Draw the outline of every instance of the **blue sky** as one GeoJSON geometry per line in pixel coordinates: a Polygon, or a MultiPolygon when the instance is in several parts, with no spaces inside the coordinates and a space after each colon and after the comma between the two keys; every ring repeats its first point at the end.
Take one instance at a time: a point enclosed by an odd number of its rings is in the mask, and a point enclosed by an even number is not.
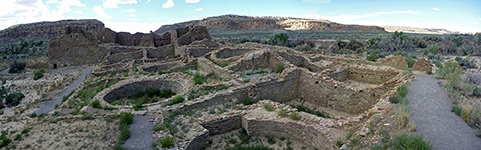
{"type": "Polygon", "coordinates": [[[434,1],[412,0],[7,0],[4,5],[0,6],[0,30],[15,24],[43,21],[52,21],[64,19],[97,19],[104,22],[106,26],[116,31],[139,32],[145,32],[154,31],[162,25],[227,14],[233,14],[255,16],[275,16],[298,17],[320,19],[327,19],[335,22],[347,24],[375,25],[386,26],[404,26],[430,28],[439,28],[463,32],[481,32],[481,0],[438,0],[434,1]]]}

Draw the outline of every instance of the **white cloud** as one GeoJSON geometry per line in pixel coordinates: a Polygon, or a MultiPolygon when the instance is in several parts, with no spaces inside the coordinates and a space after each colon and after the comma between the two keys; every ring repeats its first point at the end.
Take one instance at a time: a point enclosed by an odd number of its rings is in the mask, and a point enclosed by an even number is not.
{"type": "MultiPolygon", "coordinates": [[[[86,5],[84,4],[78,0],[60,0],[62,1],[56,0],[49,0],[44,3],[46,4],[56,4],[58,10],[54,10],[54,13],[58,13],[63,14],[69,12],[73,11],[72,10],[71,8],[72,6],[83,7],[86,5]]],[[[21,2],[23,1],[19,1],[17,2],[21,2]]],[[[25,3],[27,3],[26,1],[25,3]]]]}
{"type": "Polygon", "coordinates": [[[135,17],[137,15],[133,14],[129,14],[130,17],[135,17]]]}
{"type": "Polygon", "coordinates": [[[98,16],[94,17],[99,20],[112,19],[112,16],[107,15],[103,9],[102,6],[97,6],[93,8],[93,12],[98,16]]]}
{"type": "Polygon", "coordinates": [[[125,9],[122,11],[127,12],[131,12],[129,13],[136,12],[136,10],[134,9],[125,9]]]}
{"type": "MultiPolygon", "coordinates": [[[[156,23],[149,23],[131,22],[116,22],[108,21],[104,21],[102,22],[106,25],[105,26],[117,32],[127,32],[134,33],[138,32],[149,33],[150,31],[154,31],[158,29],[158,28],[162,26],[162,24],[156,23]]],[[[138,19],[132,18],[130,19],[133,21],[138,21],[138,19]]]]}
{"type": "Polygon", "coordinates": [[[481,21],[481,18],[477,19],[481,21]]]}
{"type": "Polygon", "coordinates": [[[150,0],[146,0],[150,3],[152,1],[150,0]]]}
{"type": "Polygon", "coordinates": [[[103,7],[106,8],[117,8],[119,4],[137,4],[137,0],[105,0],[103,4],[103,7]]]}
{"type": "Polygon", "coordinates": [[[162,8],[170,8],[174,6],[174,4],[173,0],[166,0],[168,1],[162,4],[162,8]]]}
{"type": "Polygon", "coordinates": [[[199,0],[185,0],[186,3],[199,3],[201,1],[199,0]]]}
{"type": "Polygon", "coordinates": [[[440,11],[440,8],[434,7],[431,9],[435,11],[440,11]]]}
{"type": "Polygon", "coordinates": [[[201,8],[197,8],[196,11],[203,11],[205,9],[201,8]]]}
{"type": "Polygon", "coordinates": [[[49,9],[42,0],[18,0],[16,1],[10,0],[6,1],[2,1],[2,5],[0,5],[0,30],[16,24],[20,24],[36,22],[43,21],[53,21],[63,19],[67,19],[62,14],[55,12],[49,10],[49,9]]]}
{"type": "Polygon", "coordinates": [[[79,10],[74,12],[77,14],[84,14],[84,12],[79,10]]]}
{"type": "Polygon", "coordinates": [[[136,18],[131,18],[132,21],[138,21],[138,19],[136,18]]]}

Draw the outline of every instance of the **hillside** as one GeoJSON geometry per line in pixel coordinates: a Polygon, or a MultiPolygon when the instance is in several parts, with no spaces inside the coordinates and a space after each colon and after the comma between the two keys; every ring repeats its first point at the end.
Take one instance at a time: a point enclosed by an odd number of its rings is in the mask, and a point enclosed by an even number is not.
{"type": "Polygon", "coordinates": [[[85,31],[90,31],[101,32],[104,28],[104,24],[98,20],[90,19],[86,19],[82,20],[63,20],[51,22],[38,22],[34,23],[24,24],[15,25],[0,31],[0,44],[14,42],[19,42],[21,38],[28,41],[31,40],[49,40],[65,32],[68,26],[78,26],[85,29],[85,31]]]}
{"type": "Polygon", "coordinates": [[[196,20],[173,24],[171,25],[164,25],[154,32],[160,34],[168,31],[174,28],[182,27],[190,25],[199,25],[206,26],[210,33],[219,33],[233,31],[262,31],[285,30],[299,30],[322,31],[384,31],[383,27],[373,26],[348,25],[331,22],[327,20],[309,19],[286,17],[254,17],[250,16],[228,15],[224,15],[220,16],[210,17],[200,20],[196,20]]]}

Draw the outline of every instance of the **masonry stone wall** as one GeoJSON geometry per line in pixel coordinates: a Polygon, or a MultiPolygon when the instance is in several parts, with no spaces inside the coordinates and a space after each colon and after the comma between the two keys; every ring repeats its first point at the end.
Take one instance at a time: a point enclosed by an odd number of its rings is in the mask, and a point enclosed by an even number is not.
{"type": "Polygon", "coordinates": [[[174,47],[171,45],[167,45],[163,46],[155,48],[146,48],[147,54],[147,58],[163,59],[167,57],[173,57],[174,55],[174,47]]]}
{"type": "MultiPolygon", "coordinates": [[[[303,145],[310,149],[331,149],[331,145],[329,141],[326,136],[324,136],[322,132],[316,130],[316,126],[311,124],[306,124],[302,122],[291,121],[287,121],[283,120],[283,121],[263,119],[251,118],[247,115],[243,116],[242,123],[243,128],[246,129],[247,133],[251,136],[267,136],[284,137],[288,137],[289,139],[304,143],[303,145]]],[[[317,125],[317,128],[319,128],[319,125],[317,125]]]]}
{"type": "Polygon", "coordinates": [[[126,98],[138,92],[153,88],[160,89],[169,89],[177,93],[180,93],[184,91],[181,83],[174,81],[170,81],[155,80],[151,81],[144,81],[136,82],[122,86],[122,87],[115,90],[105,95],[103,98],[105,101],[110,103],[118,99],[126,98]]]}
{"type": "Polygon", "coordinates": [[[225,68],[219,66],[204,58],[198,58],[198,68],[202,73],[207,74],[214,74],[219,77],[226,80],[230,80],[233,79],[232,75],[232,71],[225,68]]]}
{"type": "Polygon", "coordinates": [[[143,51],[141,50],[139,50],[137,51],[125,53],[119,53],[111,55],[108,56],[107,59],[110,63],[115,63],[123,61],[138,59],[144,58],[143,57],[143,51]]]}

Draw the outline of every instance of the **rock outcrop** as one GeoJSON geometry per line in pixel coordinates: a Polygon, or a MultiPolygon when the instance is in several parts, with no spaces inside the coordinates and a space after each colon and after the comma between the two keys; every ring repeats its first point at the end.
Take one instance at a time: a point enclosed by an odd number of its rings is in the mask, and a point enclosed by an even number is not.
{"type": "Polygon", "coordinates": [[[197,25],[206,26],[210,34],[211,33],[220,33],[228,31],[261,31],[286,30],[304,30],[327,31],[384,31],[383,27],[373,26],[349,25],[340,24],[328,21],[329,20],[309,19],[298,18],[284,17],[255,17],[249,16],[227,15],[220,16],[210,17],[200,20],[196,20],[185,22],[169,25],[164,25],[154,32],[159,34],[164,33],[176,28],[180,28],[188,26],[197,25]]]}
{"type": "Polygon", "coordinates": [[[17,42],[21,38],[28,40],[49,40],[58,36],[64,34],[68,31],[66,28],[75,26],[80,28],[84,31],[91,32],[102,33],[105,28],[103,23],[97,20],[91,19],[86,19],[82,20],[64,20],[52,22],[42,22],[26,24],[15,25],[8,28],[0,31],[0,43],[17,42]]]}

